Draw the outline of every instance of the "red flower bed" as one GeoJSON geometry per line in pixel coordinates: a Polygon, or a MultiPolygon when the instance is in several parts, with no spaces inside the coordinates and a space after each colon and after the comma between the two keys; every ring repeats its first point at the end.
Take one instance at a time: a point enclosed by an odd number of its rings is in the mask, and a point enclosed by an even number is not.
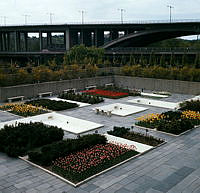
{"type": "Polygon", "coordinates": [[[89,149],[86,149],[82,151],[76,153],[62,158],[59,158],[53,162],[53,165],[63,169],[64,170],[72,172],[76,172],[81,173],[93,167],[95,167],[102,163],[106,162],[106,161],[114,159],[124,154],[129,151],[131,151],[135,148],[130,146],[128,150],[126,146],[121,146],[113,144],[104,144],[106,145],[100,144],[102,145],[97,145],[89,149]]]}
{"type": "Polygon", "coordinates": [[[128,93],[120,92],[111,91],[107,90],[96,89],[92,90],[82,91],[85,93],[87,93],[91,95],[95,95],[111,98],[117,98],[124,97],[129,95],[128,93]]]}

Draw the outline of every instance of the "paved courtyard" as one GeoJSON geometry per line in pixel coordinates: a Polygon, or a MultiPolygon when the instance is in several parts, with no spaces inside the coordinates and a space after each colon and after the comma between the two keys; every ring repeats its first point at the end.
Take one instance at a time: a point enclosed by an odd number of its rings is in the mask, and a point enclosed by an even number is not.
{"type": "MultiPolygon", "coordinates": [[[[24,192],[29,193],[46,193],[50,192],[54,193],[95,193],[99,192],[104,193],[127,193],[131,192],[136,193],[200,193],[200,128],[197,128],[179,137],[175,137],[163,134],[159,134],[153,131],[149,132],[152,135],[165,139],[167,143],[157,148],[110,171],[93,179],[82,185],[76,188],[38,169],[21,160],[11,158],[0,152],[0,193],[20,193],[24,192]]],[[[134,119],[139,116],[149,113],[158,113],[169,110],[155,107],[149,107],[149,109],[143,112],[125,117],[113,116],[109,117],[101,115],[96,115],[92,109],[93,108],[108,104],[116,103],[130,104],[127,101],[135,97],[128,97],[116,100],[106,99],[104,103],[60,112],[59,113],[78,118],[99,123],[105,125],[104,128],[98,129],[101,134],[113,128],[113,126],[123,126],[130,127],[135,121],[134,119]]],[[[163,99],[163,101],[177,102],[194,97],[191,95],[183,95],[173,94],[171,97],[163,99]]],[[[0,122],[16,119],[20,117],[3,112],[0,112],[0,122]]],[[[75,135],[65,132],[65,137],[76,137],[75,135]]],[[[138,130],[139,132],[143,132],[143,130],[138,130]]]]}

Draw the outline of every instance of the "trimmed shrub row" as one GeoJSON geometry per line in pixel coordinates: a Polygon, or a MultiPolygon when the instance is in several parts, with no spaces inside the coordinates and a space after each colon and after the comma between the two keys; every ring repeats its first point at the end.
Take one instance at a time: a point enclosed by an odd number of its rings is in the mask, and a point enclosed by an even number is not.
{"type": "Polygon", "coordinates": [[[34,148],[49,144],[53,142],[58,141],[63,139],[64,134],[63,130],[57,127],[52,126],[48,126],[38,122],[39,123],[18,123],[18,125],[6,126],[2,129],[0,131],[0,151],[5,153],[9,156],[15,157],[24,155],[30,150],[34,148]]]}
{"type": "Polygon", "coordinates": [[[97,96],[93,96],[85,94],[73,93],[66,93],[61,95],[60,94],[59,98],[63,99],[76,101],[85,103],[94,104],[100,103],[104,101],[105,100],[101,97],[97,96]]]}
{"type": "Polygon", "coordinates": [[[60,141],[47,145],[44,146],[33,151],[29,151],[28,154],[30,160],[40,165],[48,166],[51,165],[52,161],[60,157],[63,157],[75,152],[91,147],[98,144],[106,144],[106,138],[103,136],[97,134],[93,134],[91,135],[85,135],[81,137],[78,139],[69,139],[60,141]]]}
{"type": "Polygon", "coordinates": [[[180,110],[182,111],[189,110],[193,111],[200,112],[200,100],[192,100],[190,101],[186,101],[180,104],[180,110]]]}
{"type": "Polygon", "coordinates": [[[130,128],[121,127],[117,127],[115,126],[112,131],[108,131],[107,133],[111,135],[118,136],[116,137],[121,137],[126,139],[134,141],[145,144],[152,146],[156,146],[164,142],[162,139],[158,139],[153,137],[154,136],[147,135],[140,133],[132,132],[131,133],[130,128]]]}
{"type": "Polygon", "coordinates": [[[35,106],[43,106],[41,107],[46,108],[50,110],[56,111],[60,111],[72,108],[78,107],[79,106],[75,103],[71,103],[62,101],[58,101],[47,99],[37,99],[39,100],[34,100],[25,102],[25,104],[31,104],[35,106]]]}

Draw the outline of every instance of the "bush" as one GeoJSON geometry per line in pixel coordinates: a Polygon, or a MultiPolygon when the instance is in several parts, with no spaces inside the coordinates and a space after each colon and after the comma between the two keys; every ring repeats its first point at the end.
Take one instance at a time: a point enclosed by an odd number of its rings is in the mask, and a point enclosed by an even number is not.
{"type": "Polygon", "coordinates": [[[71,103],[62,101],[58,101],[47,99],[39,99],[37,100],[28,101],[24,104],[31,104],[35,106],[42,106],[43,108],[47,108],[47,109],[55,111],[59,111],[68,109],[77,107],[79,106],[75,103],[71,103]]]}
{"type": "Polygon", "coordinates": [[[200,112],[200,100],[192,100],[190,101],[186,101],[180,104],[180,106],[179,110],[183,111],[188,110],[200,112]]]}
{"type": "Polygon", "coordinates": [[[37,149],[33,151],[28,152],[29,159],[32,161],[41,165],[49,166],[53,160],[57,159],[57,158],[66,156],[70,154],[71,153],[79,151],[93,146],[99,144],[106,144],[106,138],[103,136],[96,134],[92,134],[94,135],[87,135],[83,136],[78,139],[70,139],[64,140],[47,145],[44,146],[39,149],[37,149]]]}
{"type": "Polygon", "coordinates": [[[58,97],[62,99],[63,99],[76,101],[81,102],[92,104],[96,104],[104,101],[105,100],[101,97],[97,96],[91,96],[86,94],[82,94],[76,93],[78,94],[72,93],[65,93],[67,94],[63,94],[58,97]]]}
{"type": "Polygon", "coordinates": [[[168,122],[170,121],[166,121],[160,122],[162,123],[157,126],[157,130],[166,132],[171,133],[177,135],[178,135],[184,132],[193,128],[194,126],[190,120],[184,119],[186,120],[175,120],[168,122]]]}
{"type": "Polygon", "coordinates": [[[113,131],[108,131],[107,133],[111,135],[118,136],[116,137],[121,137],[127,134],[130,130],[129,128],[121,127],[115,127],[114,126],[113,131]]]}
{"type": "Polygon", "coordinates": [[[42,123],[19,123],[18,125],[6,126],[2,129],[0,131],[0,151],[7,153],[10,156],[15,157],[24,155],[30,150],[34,148],[42,146],[57,141],[62,140],[64,133],[62,129],[53,126],[49,126],[45,125],[42,123]]]}

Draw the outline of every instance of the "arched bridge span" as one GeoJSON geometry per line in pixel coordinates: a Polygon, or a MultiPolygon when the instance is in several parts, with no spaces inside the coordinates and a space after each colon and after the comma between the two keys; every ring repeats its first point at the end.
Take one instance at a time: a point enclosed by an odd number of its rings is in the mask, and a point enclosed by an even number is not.
{"type": "Polygon", "coordinates": [[[135,32],[113,40],[108,42],[102,46],[102,48],[109,49],[109,48],[120,47],[144,47],[149,45],[149,44],[164,40],[165,40],[178,37],[192,35],[196,35],[200,33],[200,31],[199,30],[189,29],[156,29],[152,30],[144,30],[135,32]]]}

